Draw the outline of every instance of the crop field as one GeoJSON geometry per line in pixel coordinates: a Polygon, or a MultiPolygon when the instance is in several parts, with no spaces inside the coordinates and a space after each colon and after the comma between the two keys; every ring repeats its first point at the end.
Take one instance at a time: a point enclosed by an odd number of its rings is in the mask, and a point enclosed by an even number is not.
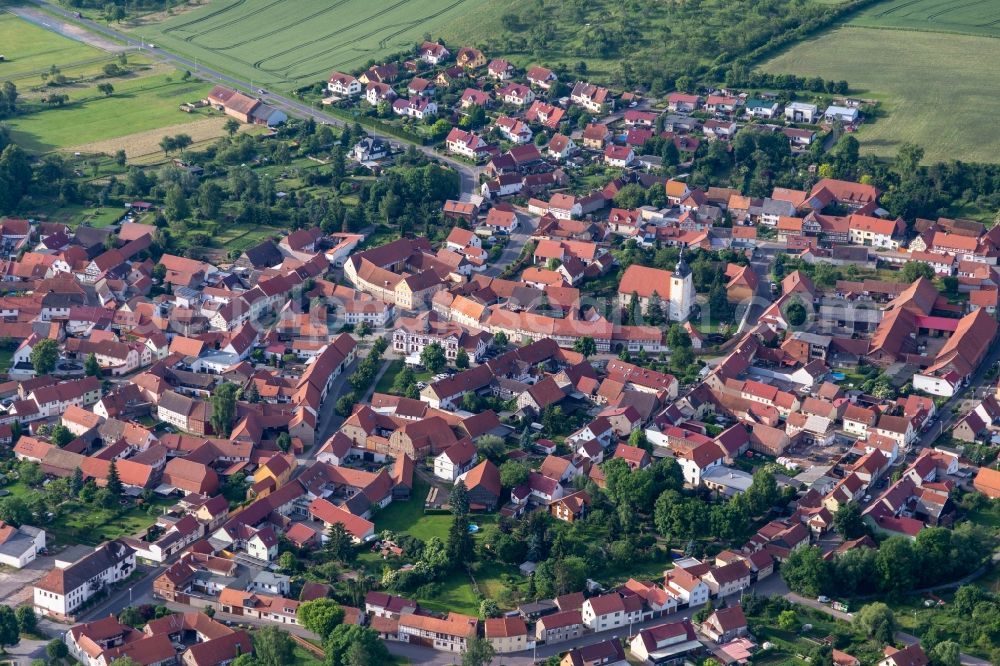
{"type": "Polygon", "coordinates": [[[0,80],[11,80],[31,74],[40,73],[54,64],[60,66],[70,63],[108,58],[106,54],[93,47],[67,38],[34,25],[0,9],[0,55],[4,55],[5,61],[0,63],[0,80]]]}
{"type": "Polygon", "coordinates": [[[888,0],[877,4],[859,13],[850,23],[858,26],[955,33],[995,37],[1000,37],[1000,3],[995,0],[888,0]]]}
{"type": "MultiPolygon", "coordinates": [[[[79,145],[69,146],[67,150],[86,154],[93,153],[114,154],[119,150],[125,150],[127,158],[134,161],[138,158],[154,155],[164,156],[159,144],[163,136],[172,136],[182,133],[192,137],[192,147],[197,147],[202,143],[225,135],[224,125],[228,117],[221,115],[197,116],[198,120],[184,124],[173,125],[79,145]]],[[[257,125],[240,125],[240,131],[257,133],[267,131],[257,125]]]]}
{"type": "Polygon", "coordinates": [[[333,70],[349,70],[361,67],[369,60],[408,48],[428,34],[437,36],[441,28],[461,15],[485,5],[487,0],[387,0],[380,2],[361,0],[217,0],[197,9],[160,21],[137,25],[133,31],[152,42],[258,84],[283,89],[290,89],[322,80],[333,70]]]}
{"type": "Polygon", "coordinates": [[[183,102],[202,99],[211,86],[198,80],[182,81],[179,72],[156,73],[146,76],[112,80],[115,90],[113,96],[105,97],[92,86],[60,89],[69,95],[70,99],[66,106],[47,109],[12,118],[7,123],[16,142],[31,151],[42,152],[68,148],[167,127],[174,133],[179,133],[174,126],[202,120],[209,116],[206,111],[190,114],[179,111],[178,106],[183,102]]]}
{"type": "Polygon", "coordinates": [[[925,148],[925,163],[954,159],[997,163],[1000,159],[996,147],[1000,142],[1000,124],[994,121],[1000,111],[1000,67],[1000,39],[978,36],[901,30],[843,27],[799,44],[763,65],[766,71],[848,80],[854,95],[880,100],[884,116],[862,126],[858,135],[863,152],[884,156],[894,155],[902,142],[913,142],[925,148]]]}

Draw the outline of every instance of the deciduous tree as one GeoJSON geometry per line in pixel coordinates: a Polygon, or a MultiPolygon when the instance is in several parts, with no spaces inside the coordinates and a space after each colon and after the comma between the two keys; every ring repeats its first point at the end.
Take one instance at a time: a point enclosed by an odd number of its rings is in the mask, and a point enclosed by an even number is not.
{"type": "Polygon", "coordinates": [[[294,650],[294,645],[286,632],[277,627],[267,626],[257,631],[254,638],[255,659],[259,666],[284,666],[295,663],[294,650]]]}
{"type": "Polygon", "coordinates": [[[424,346],[420,354],[420,358],[421,364],[433,373],[438,373],[442,371],[447,363],[444,351],[440,344],[435,342],[424,346]]]}
{"type": "Polygon", "coordinates": [[[893,612],[884,602],[876,602],[864,606],[857,613],[854,619],[854,623],[869,637],[884,645],[892,644],[897,626],[893,612]]]}
{"type": "Polygon", "coordinates": [[[344,621],[344,609],[335,601],[331,599],[321,598],[302,603],[296,613],[299,623],[323,639],[331,635],[334,629],[344,621]]]}
{"type": "Polygon", "coordinates": [[[49,338],[44,338],[36,343],[30,354],[30,360],[35,371],[38,376],[51,374],[55,368],[59,358],[59,347],[56,341],[49,338]]]}

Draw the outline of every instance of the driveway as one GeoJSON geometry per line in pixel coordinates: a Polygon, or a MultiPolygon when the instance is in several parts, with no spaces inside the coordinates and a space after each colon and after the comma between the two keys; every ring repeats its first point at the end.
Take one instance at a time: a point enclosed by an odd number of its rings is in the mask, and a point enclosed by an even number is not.
{"type": "Polygon", "coordinates": [[[15,569],[4,566],[0,572],[0,602],[8,606],[15,607],[31,600],[33,594],[32,585],[54,567],[54,557],[50,556],[39,557],[22,569],[15,569]]]}

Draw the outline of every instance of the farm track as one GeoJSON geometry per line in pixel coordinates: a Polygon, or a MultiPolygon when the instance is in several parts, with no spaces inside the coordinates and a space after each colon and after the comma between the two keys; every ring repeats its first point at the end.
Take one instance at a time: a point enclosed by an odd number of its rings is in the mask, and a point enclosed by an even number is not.
{"type": "MultiPolygon", "coordinates": [[[[73,62],[61,66],[65,70],[70,70],[75,68],[103,62],[116,62],[118,57],[111,55],[105,55],[97,57],[73,62]]],[[[31,70],[26,70],[16,73],[4,76],[0,76],[0,81],[15,80],[25,79],[33,76],[37,76],[51,71],[51,67],[44,67],[31,70]]]]}
{"type": "MultiPolygon", "coordinates": [[[[263,34],[248,38],[242,41],[229,45],[214,47],[209,50],[215,51],[225,51],[245,45],[253,41],[264,39],[270,37],[290,28],[293,28],[306,21],[312,20],[329,12],[339,8],[351,0],[338,0],[328,7],[322,9],[310,15],[297,19],[294,23],[277,28],[263,34]]],[[[199,33],[198,37],[202,36],[199,33]]]]}
{"type": "Polygon", "coordinates": [[[974,0],[970,2],[958,0],[906,0],[898,3],[889,2],[885,8],[860,15],[858,21],[848,23],[864,27],[909,30],[920,32],[947,32],[992,37],[1000,37],[993,29],[1000,24],[1000,5],[994,0],[974,0]]]}
{"type": "Polygon", "coordinates": [[[951,4],[943,10],[933,14],[929,14],[925,19],[929,21],[932,21],[940,16],[959,9],[962,9],[982,4],[986,2],[992,2],[992,0],[973,0],[975,1],[962,5],[951,4]]]}
{"type": "Polygon", "coordinates": [[[229,11],[244,4],[248,0],[236,0],[231,4],[213,11],[203,16],[194,18],[183,23],[165,29],[163,33],[169,33],[181,30],[191,25],[195,25],[202,22],[229,11]]]}
{"type": "MultiPolygon", "coordinates": [[[[438,16],[464,3],[466,0],[458,0],[445,8],[429,16],[409,22],[397,24],[390,26],[384,26],[384,28],[389,28],[403,26],[402,28],[380,39],[378,44],[380,49],[384,49],[390,40],[403,33],[409,30],[415,25],[438,16]]],[[[326,71],[326,69],[322,69],[311,72],[304,73],[303,76],[314,77],[326,71]]],[[[350,62],[350,60],[342,60],[331,64],[336,69],[340,68],[341,66],[350,62]]],[[[364,36],[365,38],[373,36],[379,31],[375,31],[364,36]]]]}
{"type": "Polygon", "coordinates": [[[909,0],[908,2],[904,2],[898,5],[896,5],[884,11],[875,14],[876,17],[883,18],[900,10],[914,5],[923,3],[926,0],[909,0]]]}
{"type": "MultiPolygon", "coordinates": [[[[352,41],[363,41],[376,35],[383,30],[401,26],[400,29],[380,39],[378,47],[383,48],[390,40],[420,24],[438,17],[465,3],[467,0],[455,0],[451,4],[425,16],[409,21],[392,25],[381,26],[377,29],[354,38],[352,41]]],[[[255,69],[269,73],[278,74],[287,77],[289,71],[302,64],[313,60],[317,57],[335,54],[347,47],[353,47],[352,43],[331,48],[300,59],[289,64],[281,70],[271,70],[254,65],[255,69]]],[[[351,60],[343,60],[338,62],[328,63],[324,68],[313,71],[301,73],[298,77],[315,77],[328,71],[331,67],[335,69],[351,60]]],[[[404,3],[400,3],[346,28],[348,29],[362,25],[372,19],[382,15],[404,3]]]]}
{"type": "MultiPolygon", "coordinates": [[[[342,26],[336,31],[321,36],[276,53],[255,62],[252,66],[256,69],[270,73],[278,73],[278,69],[270,70],[261,66],[265,62],[293,53],[311,45],[328,40],[347,30],[353,29],[394,10],[406,4],[410,0],[400,0],[394,4],[387,7],[366,18],[359,20],[347,26],[342,26]]],[[[293,61],[286,69],[310,59],[323,56],[330,52],[335,52],[340,46],[330,49],[321,51],[297,61],[293,61]]]]}
{"type": "Polygon", "coordinates": [[[272,2],[262,6],[254,10],[244,13],[237,17],[226,22],[216,25],[210,27],[201,32],[185,37],[185,41],[191,43],[195,43],[194,40],[221,29],[232,26],[265,12],[271,8],[276,6],[282,4],[283,0],[275,0],[272,2]]]}

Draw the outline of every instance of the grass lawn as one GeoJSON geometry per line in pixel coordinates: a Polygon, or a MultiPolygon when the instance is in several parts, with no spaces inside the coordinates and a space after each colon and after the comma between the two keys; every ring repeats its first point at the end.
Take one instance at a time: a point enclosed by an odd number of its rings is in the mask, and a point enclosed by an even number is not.
{"type": "MultiPolygon", "coordinates": [[[[376,385],[375,392],[384,393],[390,393],[390,390],[397,376],[404,369],[404,361],[401,359],[396,359],[391,361],[385,372],[376,385]]],[[[431,371],[422,370],[424,371],[414,371],[414,377],[417,382],[423,381],[428,382],[432,376],[431,371]]]]}
{"type": "Polygon", "coordinates": [[[468,574],[462,569],[457,569],[441,581],[442,589],[440,593],[432,599],[418,599],[421,606],[432,610],[446,613],[451,611],[478,616],[480,603],[477,598],[468,574]]]}
{"type": "Polygon", "coordinates": [[[968,521],[974,524],[982,526],[995,533],[1000,533],[1000,502],[992,501],[982,510],[969,513],[967,517],[968,521]]]}
{"type": "Polygon", "coordinates": [[[208,117],[208,112],[186,113],[179,111],[178,107],[181,103],[202,98],[212,86],[199,80],[182,81],[179,72],[173,72],[113,81],[115,92],[111,97],[104,97],[94,88],[82,88],[69,91],[70,101],[65,107],[47,109],[14,118],[8,121],[13,139],[24,148],[36,152],[47,152],[160,128],[192,122],[208,117]]]}
{"type": "Polygon", "coordinates": [[[394,382],[396,377],[402,370],[404,366],[404,361],[400,359],[395,359],[390,362],[385,372],[376,384],[375,388],[375,392],[382,393],[388,393],[394,382]]]}
{"type": "Polygon", "coordinates": [[[0,348],[0,372],[6,372],[9,368],[13,355],[16,350],[12,348],[0,348]]]}
{"type": "Polygon", "coordinates": [[[5,55],[5,61],[0,64],[0,79],[9,79],[49,69],[52,64],[61,67],[68,64],[85,60],[106,57],[103,52],[95,48],[49,31],[23,20],[12,14],[2,13],[0,17],[0,54],[5,55]]]}
{"type": "Polygon", "coordinates": [[[31,216],[53,222],[65,223],[72,228],[85,224],[94,227],[103,227],[111,225],[117,222],[124,212],[124,210],[114,206],[102,207],[92,207],[76,204],[61,206],[55,200],[44,206],[34,208],[29,210],[31,216]]]}
{"type": "MultiPolygon", "coordinates": [[[[416,477],[411,501],[403,502],[394,502],[375,516],[376,533],[386,530],[408,534],[425,541],[437,537],[445,542],[453,519],[451,514],[424,514],[423,502],[429,487],[425,482],[416,477]]],[[[464,613],[479,614],[479,601],[471,579],[464,569],[458,569],[440,581],[440,592],[431,598],[417,598],[423,607],[444,612],[451,610],[464,613]]],[[[491,562],[483,562],[474,574],[481,593],[485,596],[496,598],[506,586],[501,577],[504,573],[518,577],[516,569],[491,562]]],[[[400,560],[382,560],[381,556],[363,547],[357,559],[368,568],[369,573],[378,576],[385,566],[399,566],[410,563],[405,557],[400,560]]],[[[469,522],[482,526],[497,522],[496,514],[472,514],[469,522]]]]}
{"type": "Polygon", "coordinates": [[[424,514],[424,502],[429,488],[428,484],[416,475],[410,501],[397,501],[377,513],[374,520],[376,532],[386,530],[409,534],[424,541],[437,537],[445,541],[452,519],[451,514],[424,514]]]}
{"type": "Polygon", "coordinates": [[[46,530],[53,535],[57,542],[65,544],[83,543],[89,545],[94,545],[126,535],[132,535],[145,529],[155,522],[157,515],[149,515],[147,511],[150,504],[158,509],[175,504],[175,499],[156,498],[151,503],[140,507],[134,507],[118,517],[111,511],[91,506],[86,507],[86,510],[75,511],[61,517],[56,523],[46,526],[46,530]]]}
{"type": "Polygon", "coordinates": [[[259,225],[234,225],[221,230],[213,238],[223,247],[229,250],[242,251],[259,243],[270,237],[280,236],[280,228],[259,225]]]}
{"type": "Polygon", "coordinates": [[[1000,89],[1000,70],[991,64],[1000,61],[1000,40],[989,37],[853,27],[844,27],[803,42],[763,65],[766,71],[849,81],[854,96],[879,99],[886,116],[862,125],[858,133],[862,152],[885,156],[894,155],[902,143],[911,142],[923,146],[927,163],[959,158],[965,161],[998,162],[1000,155],[994,148],[1000,141],[1000,124],[983,120],[995,116],[1000,109],[1000,100],[995,91],[1000,89]]]}
{"type": "Polygon", "coordinates": [[[364,0],[344,0],[334,3],[324,0],[298,0],[294,2],[275,2],[271,0],[220,0],[164,20],[124,27],[164,47],[213,66],[259,85],[288,90],[325,80],[331,70],[347,71],[359,68],[371,59],[378,61],[382,56],[410,48],[422,40],[425,33],[435,35],[460,17],[488,6],[487,0],[412,0],[375,3],[364,0]]]}

